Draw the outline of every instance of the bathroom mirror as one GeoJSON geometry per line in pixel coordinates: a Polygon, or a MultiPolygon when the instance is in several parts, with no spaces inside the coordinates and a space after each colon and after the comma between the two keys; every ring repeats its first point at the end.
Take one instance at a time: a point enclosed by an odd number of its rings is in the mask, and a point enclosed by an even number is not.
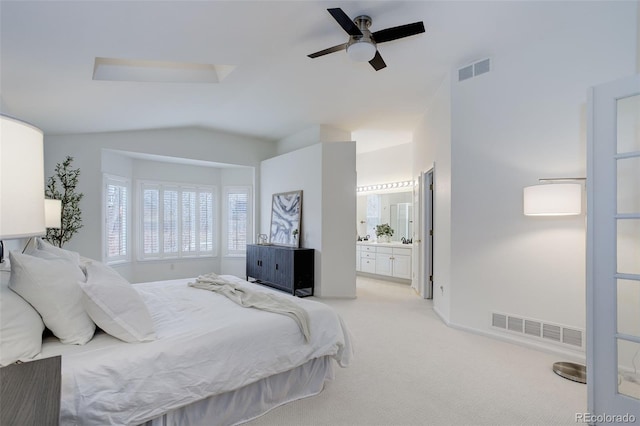
{"type": "Polygon", "coordinates": [[[375,229],[376,225],[388,223],[394,231],[394,235],[390,238],[392,242],[400,242],[402,238],[411,239],[413,235],[413,195],[411,191],[403,192],[381,193],[373,193],[359,194],[357,198],[357,234],[360,238],[364,238],[369,234],[369,241],[376,241],[375,229]]]}

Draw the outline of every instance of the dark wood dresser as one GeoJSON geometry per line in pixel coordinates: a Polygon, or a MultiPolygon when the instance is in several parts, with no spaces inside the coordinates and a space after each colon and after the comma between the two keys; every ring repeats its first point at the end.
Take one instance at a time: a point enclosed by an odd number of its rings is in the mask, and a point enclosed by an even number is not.
{"type": "Polygon", "coordinates": [[[251,278],[256,282],[287,292],[295,296],[304,297],[313,295],[314,287],[314,249],[300,248],[272,245],[247,245],[246,262],[246,274],[248,282],[251,278]]]}

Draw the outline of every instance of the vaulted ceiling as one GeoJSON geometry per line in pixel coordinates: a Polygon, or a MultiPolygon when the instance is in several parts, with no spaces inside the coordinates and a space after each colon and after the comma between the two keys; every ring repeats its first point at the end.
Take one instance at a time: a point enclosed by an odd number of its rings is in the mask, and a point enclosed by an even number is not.
{"type": "Polygon", "coordinates": [[[430,98],[446,75],[464,64],[491,56],[498,67],[500,55],[512,49],[522,49],[539,37],[555,37],[579,17],[571,11],[570,3],[527,1],[496,2],[472,1],[42,1],[0,1],[0,88],[2,112],[36,124],[48,134],[80,133],[189,126],[200,126],[276,140],[320,123],[360,134],[359,144],[377,147],[378,142],[389,144],[409,142],[416,125],[429,106],[430,98]],[[427,32],[377,46],[388,66],[377,72],[368,64],[352,62],[343,51],[310,60],[306,55],[347,41],[347,35],[326,10],[338,6],[353,18],[364,13],[372,18],[372,31],[423,20],[427,32]],[[228,65],[236,67],[219,83],[178,83],[99,81],[93,79],[95,58],[228,65]]]}

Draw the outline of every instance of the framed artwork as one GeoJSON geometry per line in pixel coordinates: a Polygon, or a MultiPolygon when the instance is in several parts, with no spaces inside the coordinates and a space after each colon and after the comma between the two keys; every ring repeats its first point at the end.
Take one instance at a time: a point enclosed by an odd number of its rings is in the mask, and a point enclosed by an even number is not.
{"type": "Polygon", "coordinates": [[[270,243],[284,246],[299,247],[299,241],[301,218],[302,196],[302,190],[274,194],[272,198],[271,224],[270,227],[270,243]]]}

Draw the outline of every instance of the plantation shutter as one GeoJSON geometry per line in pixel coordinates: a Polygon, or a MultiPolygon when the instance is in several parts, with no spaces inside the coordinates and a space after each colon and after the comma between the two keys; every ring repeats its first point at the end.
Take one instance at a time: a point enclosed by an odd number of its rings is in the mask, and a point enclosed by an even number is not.
{"type": "Polygon", "coordinates": [[[158,188],[143,188],[143,252],[145,255],[156,254],[160,254],[160,241],[159,228],[160,220],[159,216],[160,212],[160,208],[159,204],[160,194],[158,188]]]}
{"type": "Polygon", "coordinates": [[[213,194],[210,192],[199,192],[199,210],[200,222],[199,227],[200,233],[199,237],[200,243],[200,251],[208,252],[213,250],[213,194]]]}
{"type": "Polygon", "coordinates": [[[129,253],[128,248],[128,193],[129,183],[125,178],[105,177],[105,240],[106,245],[105,250],[105,261],[112,262],[128,260],[129,253]]]}
{"type": "Polygon", "coordinates": [[[163,250],[165,254],[177,254],[179,251],[179,214],[178,203],[179,199],[177,190],[165,190],[163,193],[163,250]]]}
{"type": "Polygon", "coordinates": [[[229,252],[242,252],[246,251],[247,237],[248,195],[248,190],[230,190],[227,194],[227,248],[229,252]]]}

